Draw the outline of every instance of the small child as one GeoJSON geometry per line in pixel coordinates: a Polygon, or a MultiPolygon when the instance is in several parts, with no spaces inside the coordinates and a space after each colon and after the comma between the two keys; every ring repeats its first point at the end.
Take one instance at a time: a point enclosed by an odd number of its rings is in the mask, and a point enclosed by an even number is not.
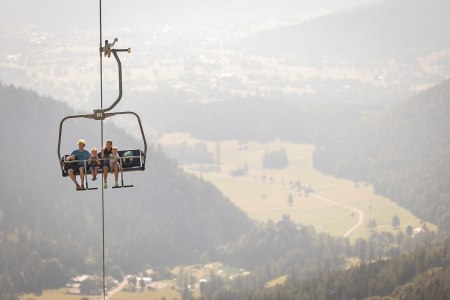
{"type": "Polygon", "coordinates": [[[90,171],[92,175],[92,181],[94,181],[97,179],[96,177],[98,173],[100,162],[98,156],[98,151],[94,146],[91,150],[90,156],[88,162],[89,167],[90,165],[90,171]]]}
{"type": "Polygon", "coordinates": [[[115,175],[115,183],[114,187],[117,187],[118,185],[118,173],[120,170],[120,162],[119,164],[120,157],[118,153],[118,148],[116,147],[112,147],[112,152],[109,157],[110,169],[115,175]]]}

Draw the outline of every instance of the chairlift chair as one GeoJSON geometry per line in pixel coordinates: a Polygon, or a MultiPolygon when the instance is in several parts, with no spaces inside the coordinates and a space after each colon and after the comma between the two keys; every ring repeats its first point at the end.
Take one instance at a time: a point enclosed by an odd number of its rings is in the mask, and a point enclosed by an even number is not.
{"type": "MultiPolygon", "coordinates": [[[[118,65],[119,87],[119,93],[118,97],[112,105],[105,109],[95,109],[93,114],[89,114],[73,115],[67,116],[61,120],[59,128],[58,149],[57,148],[58,159],[63,177],[67,177],[69,175],[66,169],[68,161],[66,160],[69,155],[61,155],[60,151],[62,131],[64,122],[70,119],[80,118],[84,118],[102,121],[107,118],[119,115],[132,115],[136,117],[138,122],[144,146],[144,150],[138,149],[119,150],[118,153],[120,157],[121,175],[121,184],[117,188],[133,187],[133,185],[124,185],[123,176],[123,172],[140,171],[144,171],[147,151],[147,144],[142,124],[139,115],[136,113],[131,111],[117,112],[110,112],[119,102],[122,97],[122,68],[118,53],[119,52],[131,52],[130,48],[126,49],[113,49],[114,44],[118,41],[116,37],[113,43],[109,44],[107,39],[105,42],[105,47],[101,47],[99,51],[103,52],[104,56],[109,58],[113,54],[118,65]]],[[[87,161],[83,161],[86,175],[91,173],[87,165],[87,161]]],[[[85,181],[86,189],[90,190],[98,188],[89,188],[88,183],[87,176],[85,176],[85,181]]],[[[74,170],[74,175],[79,175],[79,170],[74,170]]],[[[99,153],[99,159],[102,161],[106,160],[101,158],[99,153]]]]}

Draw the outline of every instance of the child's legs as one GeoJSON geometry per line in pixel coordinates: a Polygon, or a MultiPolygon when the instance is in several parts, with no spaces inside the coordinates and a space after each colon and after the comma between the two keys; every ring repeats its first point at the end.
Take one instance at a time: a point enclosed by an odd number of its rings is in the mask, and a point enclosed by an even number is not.
{"type": "Polygon", "coordinates": [[[119,165],[117,162],[114,166],[114,170],[115,180],[117,183],[118,179],[119,165]]]}

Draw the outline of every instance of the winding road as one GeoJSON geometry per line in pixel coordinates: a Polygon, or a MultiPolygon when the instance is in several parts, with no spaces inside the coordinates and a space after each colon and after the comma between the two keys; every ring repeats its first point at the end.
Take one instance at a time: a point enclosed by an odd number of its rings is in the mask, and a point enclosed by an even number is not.
{"type": "Polygon", "coordinates": [[[364,219],[364,212],[359,209],[349,205],[324,197],[314,193],[311,193],[310,196],[314,197],[321,200],[329,202],[334,204],[351,210],[357,213],[358,215],[358,220],[356,224],[345,232],[342,237],[347,237],[349,236],[356,230],[361,226],[364,219]]]}

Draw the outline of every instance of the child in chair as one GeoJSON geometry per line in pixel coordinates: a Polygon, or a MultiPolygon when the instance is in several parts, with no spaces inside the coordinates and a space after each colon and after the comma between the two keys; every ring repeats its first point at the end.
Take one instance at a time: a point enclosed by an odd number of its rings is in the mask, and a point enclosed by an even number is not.
{"type": "Polygon", "coordinates": [[[120,170],[120,157],[118,153],[118,148],[116,147],[112,147],[112,151],[109,157],[110,168],[111,172],[113,172],[115,176],[115,182],[114,187],[118,187],[118,173],[120,170]]]}
{"type": "Polygon", "coordinates": [[[94,181],[98,178],[95,177],[97,176],[100,164],[100,162],[98,156],[98,151],[94,146],[91,150],[91,151],[89,159],[88,164],[90,168],[90,171],[92,175],[92,181],[94,181]]]}

